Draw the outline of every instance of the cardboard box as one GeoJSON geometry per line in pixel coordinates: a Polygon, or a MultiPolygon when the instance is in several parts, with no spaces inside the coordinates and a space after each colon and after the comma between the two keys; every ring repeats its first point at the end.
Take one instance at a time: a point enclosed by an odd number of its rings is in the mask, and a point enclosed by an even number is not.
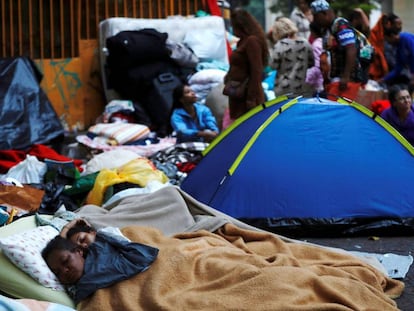
{"type": "Polygon", "coordinates": [[[383,90],[377,91],[370,90],[360,89],[358,93],[357,98],[354,100],[358,103],[370,109],[371,109],[372,103],[378,100],[388,99],[387,93],[388,92],[383,90]]]}

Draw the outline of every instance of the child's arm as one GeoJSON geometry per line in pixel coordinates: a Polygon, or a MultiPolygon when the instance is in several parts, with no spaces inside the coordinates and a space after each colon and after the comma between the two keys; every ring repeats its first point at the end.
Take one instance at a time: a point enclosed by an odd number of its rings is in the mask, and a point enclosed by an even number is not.
{"type": "Polygon", "coordinates": [[[80,219],[79,217],[78,219],[74,219],[67,224],[63,227],[60,233],[60,236],[64,238],[67,238],[67,233],[70,229],[79,225],[83,226],[87,225],[88,226],[92,226],[84,219],[80,219]]]}

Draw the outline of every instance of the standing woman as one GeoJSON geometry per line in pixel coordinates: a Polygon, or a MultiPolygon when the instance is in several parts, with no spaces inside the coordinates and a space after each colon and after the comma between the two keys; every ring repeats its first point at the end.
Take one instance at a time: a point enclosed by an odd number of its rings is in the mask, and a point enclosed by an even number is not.
{"type": "Polygon", "coordinates": [[[291,13],[290,18],[296,25],[298,29],[298,36],[304,38],[308,40],[310,38],[311,32],[310,28],[310,24],[313,20],[313,16],[312,12],[310,8],[310,0],[295,0],[295,7],[291,13]]]}
{"type": "Polygon", "coordinates": [[[314,95],[312,89],[305,81],[308,68],[314,66],[314,62],[313,49],[308,40],[297,36],[298,29],[294,23],[287,17],[279,17],[274,23],[272,27],[272,32],[275,43],[272,53],[271,67],[277,71],[274,91],[277,96],[288,94],[294,96],[303,95],[310,96],[314,95]]]}
{"type": "Polygon", "coordinates": [[[263,73],[264,69],[267,64],[269,52],[265,34],[261,26],[250,13],[242,9],[238,8],[231,12],[231,23],[234,35],[239,38],[236,49],[232,53],[230,59],[230,67],[228,72],[224,79],[224,83],[231,81],[237,81],[242,82],[247,80],[246,90],[243,96],[239,98],[229,96],[229,115],[232,120],[236,119],[251,109],[261,104],[265,101],[264,91],[262,87],[263,73]]]}
{"type": "Polygon", "coordinates": [[[209,107],[203,104],[198,103],[196,94],[189,85],[184,84],[175,88],[173,92],[173,108],[171,118],[171,125],[177,136],[177,143],[193,141],[210,142],[218,135],[219,131],[216,120],[209,107]]]}

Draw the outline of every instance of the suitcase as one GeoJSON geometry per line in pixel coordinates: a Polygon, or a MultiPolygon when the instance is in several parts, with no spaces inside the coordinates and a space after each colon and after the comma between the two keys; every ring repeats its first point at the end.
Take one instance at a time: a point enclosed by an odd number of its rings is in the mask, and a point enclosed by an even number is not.
{"type": "Polygon", "coordinates": [[[153,79],[151,88],[145,101],[145,106],[152,120],[154,129],[161,137],[165,136],[171,132],[170,127],[170,119],[173,102],[173,92],[176,87],[182,84],[181,80],[177,76],[170,72],[166,72],[159,75],[153,79]]]}

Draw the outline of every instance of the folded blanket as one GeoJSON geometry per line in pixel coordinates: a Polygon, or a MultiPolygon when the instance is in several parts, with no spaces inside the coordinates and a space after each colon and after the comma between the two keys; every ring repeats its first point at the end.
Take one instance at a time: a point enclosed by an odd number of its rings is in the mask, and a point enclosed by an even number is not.
{"type": "Polygon", "coordinates": [[[94,310],[258,310],[331,310],[398,310],[395,302],[391,299],[399,296],[405,286],[402,282],[388,278],[383,273],[350,254],[337,252],[322,247],[301,243],[295,243],[284,241],[273,234],[242,229],[232,224],[227,224],[214,233],[203,231],[179,234],[169,238],[157,230],[145,227],[131,226],[123,229],[123,234],[133,241],[155,246],[160,250],[157,259],[147,271],[107,288],[98,290],[93,296],[83,301],[77,306],[77,310],[85,311],[94,310]]]}

